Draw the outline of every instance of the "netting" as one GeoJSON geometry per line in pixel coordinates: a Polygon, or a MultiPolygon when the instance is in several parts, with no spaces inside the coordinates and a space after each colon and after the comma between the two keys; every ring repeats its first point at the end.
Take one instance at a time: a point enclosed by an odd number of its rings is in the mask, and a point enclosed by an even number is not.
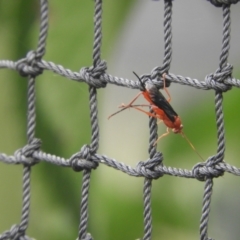
{"type": "Polygon", "coordinates": [[[214,73],[208,75],[204,81],[176,75],[169,73],[172,55],[172,31],[171,27],[172,15],[172,0],[164,0],[164,35],[165,51],[162,65],[156,67],[148,74],[140,77],[146,81],[150,80],[159,88],[163,88],[163,75],[164,73],[168,86],[172,83],[187,85],[198,89],[215,91],[215,106],[217,133],[217,151],[215,155],[210,157],[204,162],[198,163],[190,170],[164,166],[163,152],[157,152],[155,142],[158,137],[157,132],[157,120],[153,117],[149,117],[149,158],[144,161],[139,162],[135,168],[120,162],[107,156],[98,154],[99,140],[99,133],[97,99],[97,89],[106,87],[108,83],[133,89],[141,89],[138,81],[129,80],[107,74],[107,63],[101,59],[102,23],[102,0],[95,0],[93,56],[93,66],[81,68],[80,72],[74,72],[52,62],[43,61],[48,29],[48,0],[40,0],[40,29],[37,49],[28,52],[25,58],[16,61],[0,60],[0,68],[6,68],[18,71],[20,75],[28,79],[27,141],[26,145],[10,156],[4,153],[0,153],[0,161],[9,164],[23,164],[22,212],[20,223],[12,225],[10,229],[0,235],[0,240],[9,239],[31,239],[25,234],[29,224],[30,198],[30,179],[31,169],[40,162],[45,161],[58,166],[70,167],[77,172],[82,171],[83,173],[78,240],[89,240],[94,238],[87,232],[88,218],[88,199],[91,171],[101,164],[108,166],[132,176],[144,178],[143,194],[144,204],[144,235],[142,239],[147,240],[152,238],[151,190],[152,181],[167,175],[178,177],[197,179],[205,182],[202,210],[200,222],[200,240],[211,240],[208,236],[208,224],[213,186],[213,179],[221,176],[226,172],[239,176],[240,170],[224,161],[225,143],[223,112],[223,93],[234,87],[240,87],[240,81],[232,76],[233,66],[228,63],[228,58],[230,46],[230,8],[232,4],[236,4],[239,0],[209,0],[214,6],[222,8],[223,20],[222,49],[220,54],[219,67],[214,73]],[[43,74],[46,69],[72,80],[89,84],[89,99],[91,126],[92,132],[90,144],[82,146],[81,150],[67,159],[41,151],[41,140],[35,137],[36,120],[35,97],[35,81],[38,75],[43,74]]]}

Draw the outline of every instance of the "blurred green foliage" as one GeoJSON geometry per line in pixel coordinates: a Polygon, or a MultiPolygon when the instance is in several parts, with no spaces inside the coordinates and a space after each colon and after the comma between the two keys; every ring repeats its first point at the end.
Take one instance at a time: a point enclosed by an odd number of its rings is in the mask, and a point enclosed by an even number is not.
{"type": "MultiPolygon", "coordinates": [[[[43,75],[38,77],[36,82],[37,102],[37,123],[36,136],[42,139],[44,151],[68,158],[84,144],[89,143],[91,135],[88,104],[88,89],[86,84],[70,81],[51,72],[45,71],[43,75]]],[[[45,163],[41,163],[33,167],[31,183],[32,189],[30,224],[26,234],[39,239],[76,239],[78,230],[81,177],[82,173],[76,173],[71,170],[45,163]]],[[[102,176],[116,170],[100,166],[98,170],[93,172],[91,180],[89,207],[90,214],[88,231],[97,239],[136,239],[142,237],[143,221],[142,189],[143,179],[130,177],[119,172],[114,173],[115,178],[126,184],[116,188],[109,179],[108,185],[99,184],[102,176]]],[[[83,66],[90,66],[92,62],[93,26],[93,17],[94,1],[84,0],[76,1],[50,0],[49,30],[46,54],[43,59],[55,62],[73,70],[77,71],[83,66]]],[[[152,200],[153,224],[153,239],[175,239],[182,240],[198,238],[198,227],[202,201],[203,183],[179,178],[172,178],[167,176],[158,181],[153,181],[152,200]]],[[[26,55],[27,51],[36,48],[39,25],[39,1],[23,0],[14,1],[4,0],[0,3],[1,40],[0,49],[1,59],[11,59],[16,60],[26,55]]],[[[1,114],[0,129],[0,151],[10,154],[26,144],[26,101],[27,81],[11,70],[0,70],[0,110],[1,114]]],[[[216,141],[216,130],[214,112],[214,95],[212,91],[208,96],[212,101],[212,105],[199,104],[199,107],[186,110],[184,122],[187,135],[205,158],[215,153],[216,141]]],[[[0,233],[9,228],[14,223],[19,223],[21,211],[21,190],[22,166],[8,166],[1,163],[0,172],[0,187],[1,191],[0,206],[0,233]]],[[[102,54],[104,60],[111,51],[118,32],[126,16],[134,1],[125,0],[119,1],[105,0],[103,6],[104,15],[103,22],[103,43],[102,54]]],[[[186,168],[190,169],[194,162],[200,161],[194,152],[189,150],[189,145],[179,136],[172,135],[164,139],[168,164],[183,167],[183,162],[186,168]],[[194,159],[194,161],[186,161],[186,159],[194,159]]],[[[239,99],[238,89],[226,94],[226,101],[224,102],[227,139],[236,139],[236,130],[233,126],[237,126],[239,117],[230,106],[239,99]]],[[[233,151],[237,151],[237,140],[232,146],[233,151]]]]}
{"type": "MultiPolygon", "coordinates": [[[[37,121],[36,136],[43,141],[42,149],[47,152],[69,158],[73,153],[78,151],[83,144],[89,143],[91,134],[89,117],[88,88],[86,84],[73,82],[46,70],[43,75],[38,77],[36,82],[37,102],[37,121]]],[[[30,223],[27,234],[38,239],[76,239],[78,230],[81,177],[81,173],[77,174],[70,169],[66,169],[54,166],[50,164],[42,163],[34,167],[31,181],[32,191],[30,223]]],[[[94,1],[65,1],[54,0],[49,2],[49,29],[45,59],[62,65],[77,72],[82,66],[92,66],[93,24],[94,1]]],[[[39,2],[28,0],[10,1],[0,1],[1,42],[0,47],[1,59],[16,60],[25,56],[28,51],[36,48],[39,29],[39,2]]],[[[27,81],[11,70],[1,70],[0,75],[0,94],[1,98],[0,105],[1,116],[0,129],[0,141],[1,151],[10,154],[26,144],[26,131],[27,81]]],[[[3,196],[0,200],[0,232],[9,229],[12,224],[20,222],[21,203],[22,166],[8,166],[1,163],[0,174],[0,186],[3,196]]],[[[119,29],[123,23],[125,17],[133,2],[128,0],[115,2],[108,0],[103,3],[104,16],[103,21],[103,42],[102,51],[103,59],[110,52],[119,29]]]]}

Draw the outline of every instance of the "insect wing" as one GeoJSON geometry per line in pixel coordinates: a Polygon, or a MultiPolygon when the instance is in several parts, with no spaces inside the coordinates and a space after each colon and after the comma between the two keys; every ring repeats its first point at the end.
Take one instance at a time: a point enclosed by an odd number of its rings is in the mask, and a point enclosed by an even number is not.
{"type": "Polygon", "coordinates": [[[161,92],[152,84],[151,84],[150,88],[148,85],[148,90],[147,88],[150,97],[154,105],[155,105],[163,111],[172,122],[174,122],[176,117],[179,115],[177,114],[169,103],[161,92]]]}

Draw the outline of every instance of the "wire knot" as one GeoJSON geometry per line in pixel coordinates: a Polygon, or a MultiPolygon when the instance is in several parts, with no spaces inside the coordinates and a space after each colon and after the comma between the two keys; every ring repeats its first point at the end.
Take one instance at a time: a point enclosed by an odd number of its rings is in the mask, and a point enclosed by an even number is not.
{"type": "MultiPolygon", "coordinates": [[[[160,76],[156,76],[156,78],[152,78],[152,76],[150,75],[145,74],[138,77],[140,78],[142,83],[145,85],[146,82],[151,81],[157,89],[163,89],[164,85],[164,82],[162,81],[165,81],[165,86],[168,87],[169,87],[171,82],[160,76]],[[156,81],[153,81],[154,80],[156,81]]],[[[142,84],[139,83],[139,90],[141,91],[145,91],[145,88],[143,88],[142,84]]]]}
{"type": "Polygon", "coordinates": [[[208,86],[215,89],[215,90],[219,90],[223,92],[225,92],[231,89],[232,87],[232,86],[225,84],[224,81],[227,78],[231,78],[232,74],[233,67],[231,64],[227,64],[226,66],[221,69],[219,67],[216,72],[210,74],[205,77],[205,81],[208,86]]]}
{"type": "Polygon", "coordinates": [[[164,84],[163,86],[163,81],[165,81],[165,86],[168,87],[170,86],[171,82],[164,77],[164,74],[165,76],[168,72],[168,68],[159,67],[155,67],[151,72],[151,76],[150,77],[153,81],[153,79],[157,79],[158,82],[162,82],[162,84],[161,88],[163,88],[164,84]]]}
{"type": "Polygon", "coordinates": [[[165,87],[170,87],[171,83],[171,81],[167,80],[166,77],[165,77],[168,71],[167,70],[163,70],[159,67],[155,67],[152,71],[150,76],[148,76],[152,79],[151,80],[157,79],[156,80],[158,84],[157,84],[156,84],[158,88],[163,88],[165,83],[165,87]],[[159,83],[160,83],[162,84],[159,85],[159,83]]]}
{"type": "MultiPolygon", "coordinates": [[[[93,239],[90,233],[87,233],[85,237],[80,239],[81,240],[93,240],[93,239]]],[[[77,240],[78,240],[78,239],[77,238],[77,240]]]]}
{"type": "Polygon", "coordinates": [[[206,0],[210,2],[215,6],[218,7],[222,7],[224,5],[228,5],[235,4],[240,0],[206,0]]]}
{"type": "Polygon", "coordinates": [[[138,84],[139,87],[140,92],[141,91],[145,91],[145,83],[150,80],[150,76],[148,75],[142,75],[140,76],[139,77],[139,78],[141,81],[142,82],[138,81],[139,86],[138,84]]]}
{"type": "Polygon", "coordinates": [[[192,172],[195,178],[200,181],[204,181],[208,178],[216,178],[220,176],[223,176],[224,172],[223,170],[214,168],[214,165],[208,165],[208,163],[204,162],[206,163],[198,163],[192,168],[192,172]]]}
{"type": "Polygon", "coordinates": [[[39,160],[35,159],[33,156],[34,152],[39,150],[41,147],[41,143],[42,143],[40,139],[35,138],[32,142],[26,145],[22,148],[15,151],[14,155],[17,160],[17,161],[22,162],[26,165],[32,166],[33,165],[39,162],[39,160]]]}
{"type": "Polygon", "coordinates": [[[32,50],[27,53],[26,58],[24,58],[18,61],[16,65],[16,69],[18,70],[20,75],[24,77],[30,76],[34,76],[34,77],[38,75],[42,74],[43,70],[43,69],[39,67],[38,63],[40,60],[38,56],[37,58],[36,52],[32,50]]]}
{"type": "Polygon", "coordinates": [[[70,158],[70,162],[72,167],[74,171],[81,171],[85,169],[89,170],[94,169],[96,169],[98,166],[99,165],[98,162],[91,159],[92,155],[92,153],[91,149],[88,145],[84,145],[79,152],[75,154],[70,158]]]}
{"type": "Polygon", "coordinates": [[[100,76],[104,74],[107,69],[107,65],[105,61],[102,60],[98,65],[89,67],[85,67],[81,68],[80,73],[89,85],[90,85],[96,88],[102,88],[106,87],[107,83],[100,80],[100,76]]]}
{"type": "Polygon", "coordinates": [[[1,239],[5,240],[4,239],[8,240],[12,239],[23,240],[31,240],[31,238],[29,238],[29,237],[25,235],[25,230],[21,230],[21,227],[20,226],[15,224],[15,225],[12,226],[10,230],[6,231],[1,235],[0,234],[0,239],[1,239]]]}
{"type": "Polygon", "coordinates": [[[158,178],[163,176],[163,173],[156,171],[157,166],[162,165],[163,157],[162,153],[158,152],[156,152],[153,158],[146,161],[141,161],[137,164],[136,169],[139,173],[143,175],[144,177],[152,179],[158,179],[158,178]]]}
{"type": "Polygon", "coordinates": [[[207,164],[207,166],[214,166],[221,162],[223,162],[224,156],[224,154],[220,152],[221,153],[218,153],[215,155],[208,158],[206,162],[207,164]]]}
{"type": "Polygon", "coordinates": [[[161,66],[157,66],[153,68],[151,72],[151,79],[153,79],[158,78],[158,77],[163,75],[163,74],[168,72],[169,70],[169,68],[165,67],[164,69],[164,66],[160,67],[161,66]]]}

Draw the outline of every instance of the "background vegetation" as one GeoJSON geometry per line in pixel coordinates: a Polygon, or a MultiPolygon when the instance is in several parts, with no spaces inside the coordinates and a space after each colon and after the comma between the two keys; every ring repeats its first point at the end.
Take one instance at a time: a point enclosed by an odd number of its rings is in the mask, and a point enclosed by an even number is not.
{"type": "MultiPolygon", "coordinates": [[[[90,128],[88,102],[88,89],[86,84],[80,84],[66,79],[47,71],[37,79],[37,137],[42,139],[44,151],[68,158],[90,140],[90,128]]],[[[82,174],[46,163],[40,163],[32,169],[32,181],[31,218],[27,234],[37,239],[76,239],[78,227],[81,178],[82,174]]],[[[142,219],[142,197],[141,192],[143,180],[128,177],[117,172],[115,176],[125,183],[131,181],[132,186],[136,188],[136,193],[130,197],[120,189],[108,182],[109,185],[98,185],[98,177],[102,174],[107,174],[114,170],[101,167],[100,174],[96,170],[92,175],[90,198],[90,207],[89,232],[97,239],[134,239],[142,237],[143,224],[142,219]]],[[[93,18],[94,1],[72,1],[68,3],[62,0],[50,0],[50,25],[45,60],[50,60],[76,71],[83,66],[90,66],[92,62],[93,18]]],[[[161,181],[154,182],[153,189],[153,199],[154,239],[172,239],[197,239],[198,225],[202,200],[203,183],[178,178],[177,189],[175,179],[166,176],[161,181]]],[[[27,51],[36,47],[39,25],[39,6],[38,1],[25,0],[11,1],[0,1],[0,49],[1,59],[11,59],[16,60],[26,55],[27,51]]],[[[0,151],[10,154],[26,144],[26,79],[19,77],[18,73],[8,70],[0,70],[0,151]]],[[[19,222],[21,212],[22,166],[11,166],[0,163],[0,232],[10,228],[11,224],[19,222]]],[[[201,144],[199,151],[207,156],[212,153],[212,147],[216,146],[215,137],[209,140],[207,136],[200,138],[203,134],[202,129],[210,136],[216,135],[215,122],[208,119],[214,119],[213,105],[208,107],[203,104],[197,109],[188,109],[185,114],[191,114],[191,120],[184,122],[192,132],[188,135],[197,147],[201,144]]],[[[103,59],[107,58],[113,47],[117,34],[134,2],[129,0],[116,1],[106,0],[104,6],[103,35],[103,59]]],[[[238,124],[238,113],[231,106],[240,99],[237,88],[226,99],[224,107],[228,133],[226,137],[231,143],[227,156],[232,157],[232,153],[237,151],[238,143],[237,138],[240,128],[235,128],[238,124]]],[[[189,146],[178,136],[175,143],[177,151],[171,151],[170,139],[166,141],[167,156],[171,159],[175,159],[181,150],[181,157],[178,162],[169,161],[168,164],[179,167],[185,158],[193,157],[194,153],[188,154],[189,146]]],[[[184,167],[191,168],[192,164],[187,163],[184,167]]]]}

